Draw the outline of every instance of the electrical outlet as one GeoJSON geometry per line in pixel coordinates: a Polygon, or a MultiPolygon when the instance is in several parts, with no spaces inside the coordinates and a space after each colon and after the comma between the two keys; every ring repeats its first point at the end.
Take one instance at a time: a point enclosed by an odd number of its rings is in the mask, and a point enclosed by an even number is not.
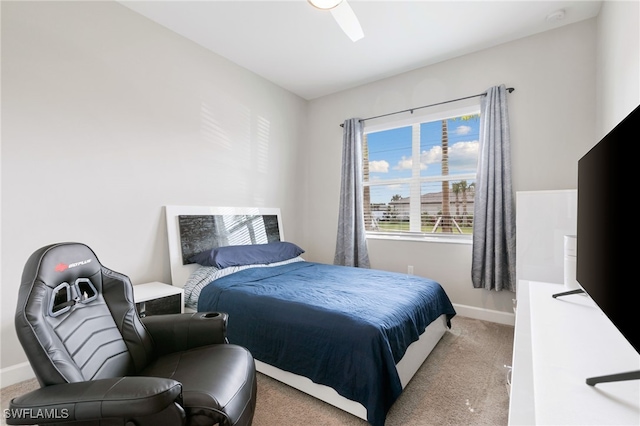
{"type": "Polygon", "coordinates": [[[413,269],[413,265],[408,265],[408,273],[409,275],[413,275],[414,270],[413,269]]]}

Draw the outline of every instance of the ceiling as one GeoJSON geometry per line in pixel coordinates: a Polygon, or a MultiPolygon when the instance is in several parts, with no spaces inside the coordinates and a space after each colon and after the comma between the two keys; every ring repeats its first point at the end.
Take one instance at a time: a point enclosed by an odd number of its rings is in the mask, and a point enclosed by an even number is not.
{"type": "Polygon", "coordinates": [[[365,37],[353,43],[340,28],[330,12],[313,8],[306,0],[273,1],[269,0],[206,0],[140,1],[118,1],[129,8],[241,66],[302,97],[309,100],[524,37],[594,17],[599,13],[601,1],[561,0],[557,1],[535,0],[488,1],[422,0],[405,1],[349,0],[349,4],[360,21],[365,37]],[[559,20],[547,19],[548,15],[560,10],[564,10],[564,18],[559,20]]]}

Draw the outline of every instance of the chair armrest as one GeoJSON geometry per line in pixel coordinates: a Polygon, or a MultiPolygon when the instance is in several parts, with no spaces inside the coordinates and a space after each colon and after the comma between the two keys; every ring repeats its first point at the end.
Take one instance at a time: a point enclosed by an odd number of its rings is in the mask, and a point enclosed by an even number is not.
{"type": "Polygon", "coordinates": [[[26,425],[70,422],[75,421],[91,421],[109,418],[133,418],[146,416],[163,411],[175,402],[182,403],[182,384],[172,379],[153,377],[117,377],[92,381],[68,383],[43,387],[13,399],[3,414],[8,425],[26,425]]]}
{"type": "Polygon", "coordinates": [[[219,312],[198,312],[190,313],[148,316],[141,319],[156,344],[156,354],[160,356],[166,354],[207,345],[228,343],[226,333],[228,314],[219,312]]]}

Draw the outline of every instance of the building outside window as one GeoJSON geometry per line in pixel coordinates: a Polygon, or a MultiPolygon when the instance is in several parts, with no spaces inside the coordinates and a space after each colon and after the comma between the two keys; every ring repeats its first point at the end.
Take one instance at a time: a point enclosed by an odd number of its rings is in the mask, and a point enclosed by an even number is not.
{"type": "Polygon", "coordinates": [[[479,129],[480,119],[478,106],[474,108],[418,118],[397,123],[388,123],[383,126],[366,126],[363,140],[364,180],[364,207],[367,236],[446,237],[469,239],[472,235],[475,188],[479,148],[479,129]]]}

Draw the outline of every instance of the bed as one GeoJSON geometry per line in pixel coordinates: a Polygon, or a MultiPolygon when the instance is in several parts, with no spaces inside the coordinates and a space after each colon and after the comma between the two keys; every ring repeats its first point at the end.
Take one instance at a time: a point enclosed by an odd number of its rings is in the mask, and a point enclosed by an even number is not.
{"type": "Polygon", "coordinates": [[[255,357],[258,371],[366,420],[374,426],[383,426],[387,412],[445,332],[456,313],[448,297],[438,282],[420,277],[390,272],[317,263],[305,260],[303,249],[285,240],[279,209],[184,206],[165,206],[172,284],[185,288],[186,309],[202,311],[223,311],[229,313],[228,336],[230,342],[247,347],[255,357]]]}

